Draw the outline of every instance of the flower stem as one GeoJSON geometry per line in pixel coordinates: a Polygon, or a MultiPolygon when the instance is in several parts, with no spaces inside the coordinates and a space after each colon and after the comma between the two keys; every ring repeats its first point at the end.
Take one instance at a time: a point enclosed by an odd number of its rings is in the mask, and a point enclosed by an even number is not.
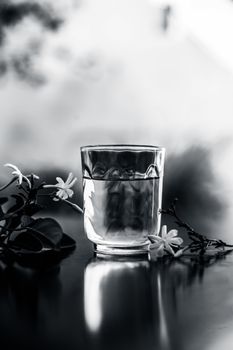
{"type": "Polygon", "coordinates": [[[0,191],[2,191],[8,187],[14,182],[16,181],[18,177],[16,177],[16,176],[12,178],[10,182],[5,185],[1,187],[0,186],[0,191]]]}
{"type": "Polygon", "coordinates": [[[83,209],[78,206],[78,205],[73,203],[68,200],[64,199],[61,199],[61,200],[70,206],[76,211],[77,211],[82,214],[84,213],[83,209]]]}
{"type": "Polygon", "coordinates": [[[175,199],[171,205],[167,210],[161,210],[161,213],[169,215],[175,218],[175,221],[178,226],[186,229],[187,233],[189,237],[192,242],[188,246],[191,251],[199,251],[201,255],[205,253],[206,249],[210,247],[218,248],[222,248],[224,250],[225,247],[232,248],[233,246],[232,244],[228,244],[225,242],[219,239],[210,239],[206,236],[196,231],[187,223],[178,216],[176,211],[176,207],[175,205],[177,201],[177,199],[175,199]]]}

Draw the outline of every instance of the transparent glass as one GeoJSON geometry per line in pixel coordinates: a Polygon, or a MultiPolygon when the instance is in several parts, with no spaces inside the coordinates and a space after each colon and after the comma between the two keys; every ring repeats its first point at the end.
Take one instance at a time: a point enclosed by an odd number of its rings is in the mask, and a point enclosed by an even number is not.
{"type": "Polygon", "coordinates": [[[133,255],[147,252],[149,244],[148,235],[153,234],[158,234],[160,229],[160,213],[162,198],[162,190],[165,148],[154,146],[118,145],[81,146],[81,154],[83,178],[84,212],[84,226],[88,239],[94,243],[96,251],[100,253],[123,255],[133,255]]]}

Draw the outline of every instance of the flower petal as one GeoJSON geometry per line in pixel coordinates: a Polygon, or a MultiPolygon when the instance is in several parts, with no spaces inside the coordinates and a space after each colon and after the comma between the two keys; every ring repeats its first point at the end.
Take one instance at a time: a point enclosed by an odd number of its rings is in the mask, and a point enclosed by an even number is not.
{"type": "Polygon", "coordinates": [[[170,254],[174,255],[175,253],[171,246],[167,243],[165,243],[165,248],[170,254]]]}
{"type": "Polygon", "coordinates": [[[176,237],[168,239],[167,238],[167,242],[170,244],[181,245],[183,243],[183,239],[180,237],[176,237]]]}
{"type": "Polygon", "coordinates": [[[167,234],[167,237],[172,238],[176,236],[177,236],[178,232],[178,230],[174,229],[170,230],[167,234]]]}
{"type": "Polygon", "coordinates": [[[56,194],[57,197],[62,198],[64,190],[63,189],[59,189],[57,193],[56,194]]]}
{"type": "MultiPolygon", "coordinates": [[[[22,178],[27,182],[30,189],[31,189],[31,183],[27,177],[23,175],[22,178]]],[[[21,175],[22,175],[22,174],[21,173],[21,175]]]]}
{"type": "Polygon", "coordinates": [[[72,197],[74,193],[74,191],[68,188],[68,189],[65,190],[66,194],[67,192],[68,197],[72,197]]]}
{"type": "Polygon", "coordinates": [[[73,176],[72,172],[70,172],[67,179],[65,183],[67,185],[69,185],[73,178],[73,176]]]}
{"type": "Polygon", "coordinates": [[[76,176],[70,183],[68,187],[71,188],[77,180],[76,176]]]}
{"type": "Polygon", "coordinates": [[[162,242],[163,241],[161,237],[157,235],[148,235],[148,238],[153,242],[162,242]]]}
{"type": "Polygon", "coordinates": [[[150,244],[150,249],[158,249],[162,244],[162,246],[165,245],[161,242],[155,242],[150,244]]]}
{"type": "Polygon", "coordinates": [[[167,225],[163,225],[161,230],[161,234],[162,238],[164,238],[165,239],[167,235],[167,225]]]}
{"type": "Polygon", "coordinates": [[[22,184],[23,176],[21,172],[18,174],[18,182],[20,186],[22,184]]]}
{"type": "Polygon", "coordinates": [[[60,177],[56,177],[56,179],[58,183],[56,184],[60,187],[63,187],[65,183],[64,182],[62,178],[60,177]]]}
{"type": "Polygon", "coordinates": [[[157,251],[157,256],[162,257],[163,256],[165,252],[164,250],[164,246],[165,245],[161,244],[157,251]]]}
{"type": "Polygon", "coordinates": [[[63,191],[62,195],[59,197],[64,200],[69,198],[69,197],[66,191],[63,191]]]}
{"type": "Polygon", "coordinates": [[[10,163],[8,163],[4,164],[5,167],[9,167],[18,172],[20,172],[18,167],[10,163]]]}

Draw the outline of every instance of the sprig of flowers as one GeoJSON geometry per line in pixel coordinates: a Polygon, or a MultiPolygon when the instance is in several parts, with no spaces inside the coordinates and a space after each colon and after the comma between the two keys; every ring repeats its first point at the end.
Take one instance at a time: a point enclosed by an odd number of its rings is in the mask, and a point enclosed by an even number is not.
{"type": "MultiPolygon", "coordinates": [[[[13,169],[12,176],[13,174],[18,181],[18,184],[21,185],[22,185],[23,180],[26,181],[30,189],[31,187],[31,183],[27,177],[28,176],[23,175],[22,173],[17,166],[16,166],[12,164],[8,163],[3,166],[11,168],[13,169]]],[[[39,179],[39,178],[37,175],[36,177],[39,179]]]]}
{"type": "Polygon", "coordinates": [[[162,227],[162,237],[153,235],[149,236],[150,241],[152,242],[151,249],[155,249],[157,252],[157,256],[162,256],[167,253],[176,258],[180,257],[186,250],[193,254],[194,253],[199,255],[200,257],[205,255],[211,248],[216,250],[215,254],[221,256],[229,253],[229,249],[225,250],[229,247],[232,251],[233,245],[229,244],[220,239],[211,239],[204,235],[198,232],[186,222],[178,216],[176,208],[176,204],[178,200],[176,198],[168,209],[162,209],[160,213],[171,216],[175,219],[175,223],[181,228],[183,228],[186,230],[190,243],[184,247],[182,246],[183,240],[177,236],[178,231],[173,229],[167,233],[166,225],[162,227]]]}
{"type": "Polygon", "coordinates": [[[60,200],[66,203],[71,206],[74,210],[76,210],[81,213],[83,213],[83,210],[76,204],[69,201],[68,198],[72,198],[74,193],[75,192],[71,189],[77,180],[77,178],[73,176],[74,175],[70,172],[66,181],[59,177],[56,177],[57,183],[58,184],[52,185],[51,184],[47,185],[48,184],[43,185],[43,188],[55,188],[58,190],[57,191],[53,197],[54,202],[55,201],[59,201],[60,200]]]}
{"type": "Polygon", "coordinates": [[[63,199],[62,200],[70,198],[73,196],[74,192],[71,188],[72,188],[77,179],[75,176],[75,179],[72,173],[69,173],[67,180],[65,181],[61,178],[56,176],[57,184],[53,185],[45,185],[42,187],[47,188],[57,188],[58,190],[56,193],[56,197],[53,198],[54,201],[59,201],[59,199],[63,199]]]}
{"type": "Polygon", "coordinates": [[[7,250],[12,252],[18,249],[31,253],[37,251],[39,252],[49,248],[55,251],[59,249],[64,234],[62,229],[58,222],[51,218],[33,218],[42,208],[39,202],[40,195],[47,196],[55,201],[67,204],[80,213],[83,212],[81,208],[70,200],[74,193],[72,188],[77,180],[70,172],[66,181],[59,177],[56,178],[57,183],[53,185],[40,182],[39,176],[32,174],[26,175],[15,165],[8,163],[4,165],[12,170],[12,177],[9,182],[0,188],[1,194],[5,190],[11,187],[10,194],[0,197],[0,253],[4,254],[7,250]],[[45,191],[49,188],[53,188],[56,190],[50,194],[45,191]]]}
{"type": "Polygon", "coordinates": [[[181,251],[177,249],[182,245],[183,241],[183,239],[177,236],[178,232],[177,230],[173,229],[168,232],[167,231],[167,226],[163,224],[161,231],[161,236],[157,235],[149,235],[148,237],[151,242],[150,249],[155,249],[158,257],[161,257],[165,255],[165,253],[168,253],[175,257],[178,251],[181,251]],[[176,251],[173,250],[175,249],[176,251]]]}

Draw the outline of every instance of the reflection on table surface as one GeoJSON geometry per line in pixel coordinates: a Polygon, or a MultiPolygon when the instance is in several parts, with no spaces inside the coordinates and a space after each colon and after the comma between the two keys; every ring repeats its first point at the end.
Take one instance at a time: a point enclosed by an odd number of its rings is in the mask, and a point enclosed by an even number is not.
{"type": "Polygon", "coordinates": [[[94,348],[100,349],[104,348],[108,349],[131,348],[136,349],[149,348],[151,344],[156,344],[154,331],[154,327],[151,285],[149,279],[149,271],[150,267],[148,261],[119,260],[105,260],[96,258],[90,261],[85,269],[84,288],[84,309],[86,325],[90,344],[94,348]]]}
{"type": "Polygon", "coordinates": [[[22,346],[26,349],[47,349],[51,348],[64,349],[125,349],[192,350],[196,349],[209,350],[231,348],[233,325],[232,309],[233,305],[233,253],[216,261],[212,259],[201,262],[194,259],[151,261],[145,258],[118,258],[97,257],[93,255],[92,247],[83,235],[81,220],[63,220],[67,228],[66,232],[72,233],[77,240],[77,249],[66,259],[60,265],[41,270],[34,270],[16,265],[8,266],[0,265],[0,309],[1,349],[7,349],[14,346],[22,346]]]}

